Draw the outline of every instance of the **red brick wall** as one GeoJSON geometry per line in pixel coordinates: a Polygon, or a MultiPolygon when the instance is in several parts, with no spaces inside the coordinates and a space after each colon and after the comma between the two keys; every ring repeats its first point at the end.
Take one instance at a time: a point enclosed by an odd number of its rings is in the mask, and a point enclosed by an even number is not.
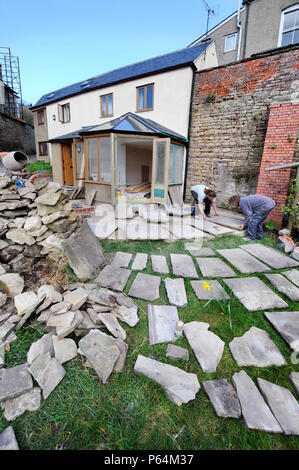
{"type": "Polygon", "coordinates": [[[256,194],[262,194],[273,198],[277,201],[277,205],[267,218],[275,221],[280,228],[283,216],[281,209],[285,204],[288,193],[288,189],[291,171],[291,167],[281,170],[265,171],[265,168],[292,163],[294,159],[294,154],[299,122],[299,104],[285,103],[287,104],[275,105],[271,106],[261,165],[256,194]]]}

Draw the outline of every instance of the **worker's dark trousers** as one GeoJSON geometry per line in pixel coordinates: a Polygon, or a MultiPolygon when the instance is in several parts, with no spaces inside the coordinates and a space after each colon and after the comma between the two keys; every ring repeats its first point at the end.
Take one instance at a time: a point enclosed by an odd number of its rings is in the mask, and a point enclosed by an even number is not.
{"type": "MultiPolygon", "coordinates": [[[[205,199],[204,197],[203,203],[205,207],[204,210],[204,212],[207,216],[210,215],[210,211],[211,201],[206,197],[205,199]]],[[[195,203],[198,204],[198,200],[197,193],[193,191],[191,191],[191,193],[195,200],[195,203]]],[[[191,214],[192,215],[194,216],[195,214],[195,207],[192,207],[191,214]]]]}
{"type": "Polygon", "coordinates": [[[264,234],[263,233],[263,222],[267,217],[272,210],[264,211],[260,210],[253,212],[253,213],[250,218],[248,224],[247,234],[247,238],[254,240],[255,239],[263,239],[264,234]]]}

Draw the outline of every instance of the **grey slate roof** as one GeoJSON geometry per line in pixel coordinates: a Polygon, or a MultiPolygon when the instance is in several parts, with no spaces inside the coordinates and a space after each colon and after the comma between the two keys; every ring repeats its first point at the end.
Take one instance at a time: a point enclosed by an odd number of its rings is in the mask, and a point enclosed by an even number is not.
{"type": "Polygon", "coordinates": [[[138,77],[148,75],[165,70],[178,68],[193,63],[194,60],[202,54],[210,43],[206,43],[186,48],[140,62],[122,67],[86,80],[82,81],[43,95],[31,109],[45,105],[73,95],[99,88],[116,83],[132,79],[138,77]]]}
{"type": "Polygon", "coordinates": [[[130,134],[147,134],[155,136],[156,135],[163,137],[171,137],[187,143],[187,139],[183,136],[149,119],[146,119],[136,115],[133,113],[129,112],[120,117],[99,125],[91,126],[86,126],[77,131],[54,138],[49,140],[50,143],[70,141],[74,138],[80,138],[85,135],[95,134],[99,134],[102,132],[114,132],[130,134]]]}

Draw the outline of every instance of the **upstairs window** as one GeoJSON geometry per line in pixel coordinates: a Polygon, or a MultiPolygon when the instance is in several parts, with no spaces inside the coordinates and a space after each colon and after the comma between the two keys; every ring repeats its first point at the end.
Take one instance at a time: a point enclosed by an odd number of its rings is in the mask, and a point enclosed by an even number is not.
{"type": "Polygon", "coordinates": [[[101,117],[112,117],[113,115],[113,94],[106,94],[108,95],[103,95],[100,97],[101,109],[101,117]]]}
{"type": "Polygon", "coordinates": [[[278,46],[284,47],[285,46],[298,43],[299,41],[299,3],[287,9],[282,12],[281,21],[280,33],[279,37],[278,46]]]}
{"type": "Polygon", "coordinates": [[[37,119],[38,125],[42,125],[45,124],[45,110],[43,109],[38,111],[37,112],[37,119]]]}
{"type": "Polygon", "coordinates": [[[62,105],[58,105],[58,111],[59,121],[63,123],[65,123],[70,122],[71,118],[70,117],[70,104],[69,103],[62,105]]]}
{"type": "Polygon", "coordinates": [[[137,88],[137,112],[148,111],[153,110],[154,88],[154,84],[144,86],[140,87],[137,88]]]}
{"type": "Polygon", "coordinates": [[[225,43],[224,52],[227,52],[232,51],[236,49],[237,35],[237,33],[233,33],[235,34],[231,34],[225,37],[225,43]]]}

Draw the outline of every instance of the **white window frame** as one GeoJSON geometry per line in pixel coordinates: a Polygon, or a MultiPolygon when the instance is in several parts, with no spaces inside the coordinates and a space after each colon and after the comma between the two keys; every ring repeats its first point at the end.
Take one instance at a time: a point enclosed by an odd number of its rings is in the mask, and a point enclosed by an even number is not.
{"type": "Polygon", "coordinates": [[[287,13],[289,13],[299,8],[299,3],[298,3],[282,11],[281,15],[280,28],[279,32],[278,41],[277,47],[281,47],[282,42],[283,28],[284,20],[286,12],[287,13]]]}
{"type": "Polygon", "coordinates": [[[236,33],[232,33],[226,36],[225,37],[225,41],[224,52],[227,53],[225,52],[230,52],[236,50],[237,42],[237,33],[235,32],[236,33]],[[230,39],[233,35],[235,39],[234,48],[230,49],[227,49],[227,41],[229,37],[230,39]]]}

